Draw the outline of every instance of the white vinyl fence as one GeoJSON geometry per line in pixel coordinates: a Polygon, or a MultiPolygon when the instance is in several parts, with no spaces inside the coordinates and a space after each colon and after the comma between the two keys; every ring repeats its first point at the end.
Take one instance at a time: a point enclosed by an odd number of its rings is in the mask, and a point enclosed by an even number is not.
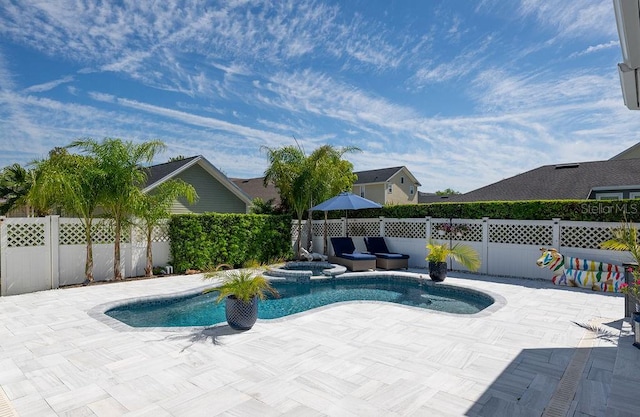
{"type": "MultiPolygon", "coordinates": [[[[327,239],[333,236],[345,236],[347,225],[357,249],[362,252],[366,251],[363,236],[384,236],[391,251],[410,254],[409,267],[426,268],[426,244],[431,238],[439,242],[463,243],[474,247],[481,256],[482,264],[479,272],[487,275],[551,279],[551,271],[535,266],[542,247],[554,247],[565,255],[618,264],[630,261],[628,253],[599,249],[600,243],[611,238],[611,229],[621,224],[617,223],[563,221],[556,219],[541,221],[500,220],[485,218],[480,220],[431,218],[403,219],[381,217],[370,219],[346,219],[329,220],[326,225],[327,239]],[[441,226],[448,223],[467,226],[460,236],[450,233],[441,234],[441,226]]],[[[0,295],[13,295],[83,283],[86,251],[84,228],[80,220],[50,216],[42,218],[20,218],[0,219],[0,295]]],[[[93,231],[94,275],[96,281],[111,279],[113,275],[113,230],[107,221],[96,224],[93,231]]],[[[123,276],[128,277],[144,275],[146,243],[139,231],[134,227],[124,233],[121,249],[123,276]]],[[[170,260],[170,243],[166,224],[155,231],[152,244],[154,265],[165,266],[170,260]]],[[[325,224],[323,220],[312,222],[313,251],[323,253],[325,224]]],[[[297,226],[295,221],[291,231],[294,245],[297,235],[297,226]]],[[[462,266],[453,262],[453,270],[465,270],[462,266]]],[[[333,252],[329,243],[328,252],[333,252]]]]}
{"type": "MultiPolygon", "coordinates": [[[[600,244],[612,237],[611,228],[620,227],[620,223],[562,221],[558,219],[539,221],[500,220],[485,218],[480,220],[432,218],[401,219],[380,217],[372,219],[343,219],[329,220],[326,225],[327,238],[346,235],[348,223],[349,233],[358,251],[365,252],[364,236],[384,236],[391,251],[409,254],[409,267],[426,268],[426,244],[431,238],[439,243],[448,242],[452,244],[461,243],[471,246],[480,254],[482,262],[480,273],[489,275],[547,279],[551,280],[552,274],[548,269],[540,269],[535,262],[541,256],[540,247],[555,248],[565,255],[620,265],[631,260],[628,252],[620,252],[600,249],[600,244]],[[465,225],[467,230],[460,235],[441,231],[441,226],[449,223],[455,226],[465,225]]],[[[324,220],[312,221],[313,252],[324,253],[324,238],[325,224],[324,220]]],[[[294,222],[292,234],[294,245],[297,237],[297,226],[294,222]]],[[[452,266],[454,270],[464,270],[463,266],[453,262],[452,266]]],[[[326,253],[333,254],[330,242],[326,253]]],[[[306,225],[303,225],[303,243],[305,237],[306,225]]]]}
{"type": "MultiPolygon", "coordinates": [[[[86,254],[85,227],[79,219],[48,216],[37,218],[12,218],[0,219],[0,296],[13,295],[55,288],[81,283],[86,279],[84,274],[86,254]]],[[[101,281],[111,279],[113,275],[114,231],[109,221],[96,221],[92,233],[93,244],[94,280],[101,281]]],[[[124,230],[121,245],[121,270],[124,277],[143,276],[146,263],[146,240],[138,228],[132,227],[124,230]]],[[[165,266],[170,258],[170,244],[166,224],[154,230],[152,238],[152,249],[154,265],[165,266]]]]}

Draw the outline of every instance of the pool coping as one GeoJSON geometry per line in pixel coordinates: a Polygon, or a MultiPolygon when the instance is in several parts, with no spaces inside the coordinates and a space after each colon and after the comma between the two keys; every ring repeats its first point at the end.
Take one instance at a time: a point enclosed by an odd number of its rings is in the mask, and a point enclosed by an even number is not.
{"type": "MultiPolygon", "coordinates": [[[[320,276],[312,277],[312,281],[322,281],[393,276],[419,280],[430,286],[444,286],[454,289],[463,289],[477,293],[481,293],[492,298],[494,302],[487,307],[476,313],[468,314],[453,313],[385,301],[369,300],[354,300],[337,302],[281,317],[270,319],[258,319],[257,322],[264,323],[277,323],[295,319],[308,314],[325,310],[343,305],[360,304],[376,304],[391,305],[407,309],[425,311],[448,316],[476,318],[486,317],[491,315],[505,306],[507,302],[503,296],[485,289],[480,290],[472,287],[458,284],[453,285],[431,280],[426,274],[404,271],[364,271],[362,272],[351,272],[335,276],[320,276]]],[[[179,332],[228,327],[227,321],[204,326],[147,327],[134,327],[109,316],[105,314],[108,310],[135,302],[158,301],[190,296],[198,294],[221,283],[221,278],[219,282],[215,282],[179,292],[126,298],[97,305],[86,312],[90,317],[108,326],[117,331],[125,332],[134,331],[150,332],[154,331],[171,332],[179,332]]],[[[287,281],[281,277],[269,277],[270,280],[279,281],[287,281]]]]}

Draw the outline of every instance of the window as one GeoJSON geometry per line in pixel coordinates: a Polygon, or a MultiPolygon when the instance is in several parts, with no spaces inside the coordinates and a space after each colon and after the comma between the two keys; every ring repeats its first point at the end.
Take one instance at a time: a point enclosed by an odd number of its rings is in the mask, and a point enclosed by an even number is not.
{"type": "Polygon", "coordinates": [[[623,197],[622,193],[598,193],[600,194],[596,194],[596,199],[599,200],[621,200],[623,197]]]}
{"type": "Polygon", "coordinates": [[[414,188],[413,184],[412,186],[411,184],[409,191],[411,196],[412,195],[413,195],[415,191],[414,188]]]}
{"type": "Polygon", "coordinates": [[[360,186],[360,197],[366,198],[365,197],[365,186],[360,186]]]}
{"type": "Polygon", "coordinates": [[[393,191],[393,184],[388,184],[387,187],[388,192],[390,195],[393,191]]]}
{"type": "Polygon", "coordinates": [[[640,199],[640,192],[630,192],[629,197],[629,199],[640,199]]]}
{"type": "Polygon", "coordinates": [[[404,184],[404,177],[401,177],[401,182],[400,180],[401,184],[404,184]]]}

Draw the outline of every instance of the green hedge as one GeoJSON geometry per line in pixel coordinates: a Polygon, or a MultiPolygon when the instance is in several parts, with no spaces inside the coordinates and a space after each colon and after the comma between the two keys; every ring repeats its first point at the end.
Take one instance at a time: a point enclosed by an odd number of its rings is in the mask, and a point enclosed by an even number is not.
{"type": "Polygon", "coordinates": [[[182,272],[188,269],[210,270],[217,265],[224,263],[239,267],[248,262],[256,261],[266,263],[276,260],[290,258],[292,254],[291,245],[291,216],[207,213],[201,214],[173,215],[169,223],[172,264],[176,272],[182,272]]]}
{"type": "MultiPolygon", "coordinates": [[[[604,200],[540,200],[538,201],[505,201],[458,203],[439,203],[386,206],[380,209],[353,210],[348,213],[348,217],[361,218],[372,218],[380,216],[392,218],[419,218],[423,217],[479,219],[486,217],[497,219],[530,220],[549,220],[553,218],[576,221],[603,221],[610,222],[627,220],[636,222],[640,221],[640,200],[620,200],[616,201],[604,200]]],[[[329,218],[338,218],[344,216],[344,211],[328,212],[329,218]]],[[[314,212],[314,220],[323,218],[323,212],[314,212]]]]}

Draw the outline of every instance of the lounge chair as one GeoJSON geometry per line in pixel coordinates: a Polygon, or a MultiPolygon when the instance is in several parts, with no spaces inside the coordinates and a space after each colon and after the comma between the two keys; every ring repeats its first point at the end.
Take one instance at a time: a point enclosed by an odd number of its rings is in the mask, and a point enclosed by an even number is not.
{"type": "Polygon", "coordinates": [[[344,266],[351,271],[363,271],[377,268],[376,267],[376,257],[375,255],[356,252],[354,243],[350,237],[331,237],[331,243],[335,254],[329,257],[329,262],[339,264],[344,266]]]}
{"type": "Polygon", "coordinates": [[[408,263],[409,255],[391,252],[388,248],[384,239],[384,237],[364,237],[364,241],[368,252],[376,256],[376,264],[377,268],[386,269],[399,269],[401,268],[408,269],[408,263]]]}

